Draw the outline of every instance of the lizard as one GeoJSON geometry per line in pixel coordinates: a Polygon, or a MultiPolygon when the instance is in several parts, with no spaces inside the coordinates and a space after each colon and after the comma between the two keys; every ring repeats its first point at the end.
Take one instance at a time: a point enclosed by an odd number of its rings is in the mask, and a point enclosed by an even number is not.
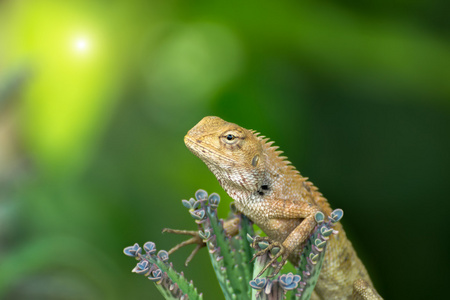
{"type": "MultiPolygon", "coordinates": [[[[202,160],[216,177],[221,186],[234,201],[236,209],[245,215],[264,231],[268,237],[256,237],[254,243],[264,240],[270,243],[269,247],[256,253],[257,257],[275,246],[281,248],[261,272],[259,277],[269,265],[276,264],[276,268],[269,277],[277,274],[288,259],[295,266],[299,260],[299,252],[303,243],[314,229],[316,223],[314,216],[316,212],[320,211],[329,216],[332,210],[328,202],[313,184],[296,169],[269,139],[253,130],[249,130],[215,116],[209,116],[204,118],[186,134],[184,141],[188,149],[202,160]],[[277,261],[281,256],[281,262],[277,261]]],[[[372,282],[366,269],[358,257],[351,243],[347,238],[341,224],[337,223],[334,228],[340,233],[329,240],[322,269],[312,299],[362,299],[369,300],[382,299],[373,287],[372,282]]],[[[195,237],[172,248],[169,253],[173,252],[183,246],[194,243],[199,244],[188,259],[189,261],[201,245],[201,240],[193,234],[183,231],[165,229],[166,232],[191,234],[195,237]]],[[[237,223],[233,220],[227,223],[229,232],[236,232],[237,223]]]]}

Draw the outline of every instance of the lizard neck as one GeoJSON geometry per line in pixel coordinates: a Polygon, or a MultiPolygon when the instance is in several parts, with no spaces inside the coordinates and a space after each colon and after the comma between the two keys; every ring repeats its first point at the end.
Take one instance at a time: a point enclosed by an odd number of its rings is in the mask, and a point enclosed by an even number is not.
{"type": "Polygon", "coordinates": [[[250,175],[239,168],[222,168],[210,163],[206,162],[207,165],[210,170],[216,177],[218,181],[222,187],[232,199],[239,203],[239,204],[244,203],[249,199],[250,199],[255,185],[252,180],[249,180],[250,177],[259,177],[250,175]]]}
{"type": "Polygon", "coordinates": [[[249,205],[253,203],[270,203],[270,199],[293,199],[301,201],[306,201],[312,204],[320,204],[326,201],[312,184],[295,169],[287,159],[286,157],[280,155],[282,151],[277,151],[278,147],[272,147],[272,142],[267,142],[267,139],[258,138],[263,150],[259,154],[259,162],[257,166],[252,167],[248,164],[237,164],[232,167],[225,167],[212,161],[204,160],[208,167],[216,177],[223,188],[228,194],[232,198],[236,201],[237,208],[241,210],[249,205]]]}

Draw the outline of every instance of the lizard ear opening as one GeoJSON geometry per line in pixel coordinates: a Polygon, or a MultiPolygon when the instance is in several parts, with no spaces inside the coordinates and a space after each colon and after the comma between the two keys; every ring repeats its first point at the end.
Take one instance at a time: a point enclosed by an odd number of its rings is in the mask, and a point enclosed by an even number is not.
{"type": "Polygon", "coordinates": [[[253,167],[256,167],[259,161],[259,156],[258,154],[254,156],[252,160],[252,162],[251,162],[253,167]]]}

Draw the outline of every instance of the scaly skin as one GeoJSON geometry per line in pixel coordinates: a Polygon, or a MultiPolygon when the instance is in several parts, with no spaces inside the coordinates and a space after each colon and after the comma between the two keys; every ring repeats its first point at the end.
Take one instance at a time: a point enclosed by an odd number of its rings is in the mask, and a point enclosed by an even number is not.
{"type": "MultiPolygon", "coordinates": [[[[288,259],[297,266],[301,245],[308,237],[316,224],[314,216],[318,210],[329,216],[332,210],[329,204],[316,187],[298,172],[281,154],[268,140],[253,131],[245,129],[235,124],[229,123],[217,117],[205,117],[185,135],[185,145],[208,166],[226,192],[235,200],[236,208],[262,229],[273,242],[281,245],[282,264],[288,259]]],[[[366,287],[371,289],[372,285],[369,275],[346,236],[341,224],[337,223],[334,228],[340,233],[331,237],[327,249],[323,266],[315,289],[316,299],[352,299],[352,291],[360,299],[382,299],[368,295],[366,287]],[[353,291],[353,283],[359,278],[357,287],[364,286],[365,295],[360,295],[359,290],[353,291]]]]}

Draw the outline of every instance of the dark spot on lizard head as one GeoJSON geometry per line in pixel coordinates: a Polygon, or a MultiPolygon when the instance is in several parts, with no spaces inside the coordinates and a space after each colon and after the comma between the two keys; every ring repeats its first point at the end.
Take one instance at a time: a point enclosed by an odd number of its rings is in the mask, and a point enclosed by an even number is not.
{"type": "Polygon", "coordinates": [[[264,190],[269,190],[269,186],[267,185],[263,185],[260,187],[264,190]]]}

